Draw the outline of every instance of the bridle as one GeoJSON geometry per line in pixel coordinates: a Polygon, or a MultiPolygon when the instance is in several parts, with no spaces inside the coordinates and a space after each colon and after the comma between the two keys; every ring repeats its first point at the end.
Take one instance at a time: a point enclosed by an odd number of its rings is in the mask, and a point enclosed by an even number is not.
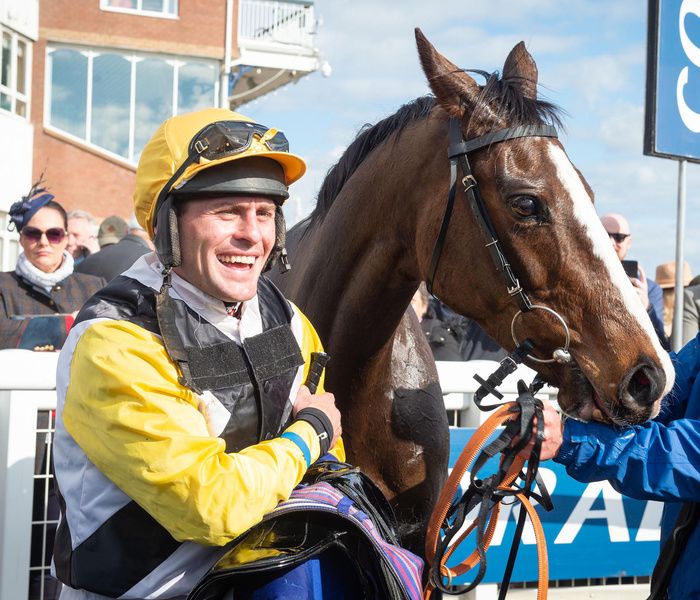
{"type": "MultiPolygon", "coordinates": [[[[538,474],[539,456],[544,434],[542,403],[533,396],[544,382],[538,375],[529,387],[519,381],[517,401],[501,405],[485,424],[480,427],[462,452],[441,493],[429,523],[426,540],[426,557],[430,565],[430,576],[424,598],[429,599],[436,588],[448,593],[461,593],[473,589],[483,578],[486,568],[486,553],[497,522],[500,503],[507,497],[518,499],[522,506],[498,599],[504,598],[507,592],[525,521],[529,516],[536,531],[539,573],[538,598],[546,598],[548,573],[545,538],[539,519],[530,502],[531,497],[536,497],[547,510],[552,509],[549,496],[538,474]],[[451,566],[447,564],[453,551],[472,531],[476,531],[476,549],[460,564],[451,566]],[[488,459],[499,454],[501,459],[498,471],[482,481],[476,474],[488,459]],[[479,571],[470,585],[453,585],[452,576],[465,574],[478,565],[479,571]],[[523,473],[525,459],[520,453],[533,435],[533,423],[537,423],[534,444],[523,473]],[[457,537],[469,512],[478,507],[478,515],[461,536],[457,537]],[[470,485],[464,493],[456,496],[467,468],[471,471],[470,485]],[[505,429],[496,440],[484,447],[496,428],[505,425],[505,429]],[[514,482],[519,475],[524,481],[520,488],[514,482]],[[540,495],[532,490],[537,479],[540,495]]],[[[459,168],[463,174],[461,180],[469,205],[482,233],[493,264],[505,284],[508,295],[517,301],[519,308],[511,323],[511,334],[516,347],[486,380],[477,375],[475,379],[481,384],[474,396],[475,403],[481,410],[492,410],[499,405],[482,406],[483,397],[491,394],[502,400],[498,387],[525,357],[540,363],[567,363],[572,360],[569,352],[570,332],[565,320],[553,308],[532,303],[507,260],[472,171],[468,154],[493,144],[524,137],[557,137],[556,129],[550,125],[534,125],[505,128],[465,141],[458,120],[451,117],[449,124],[450,187],[446,209],[433,252],[426,281],[427,289],[431,293],[454,208],[459,168]],[[540,309],[555,317],[563,329],[565,338],[564,345],[555,349],[551,358],[543,359],[531,355],[535,345],[530,339],[518,341],[515,325],[521,314],[540,309]]]]}
{"type": "Polygon", "coordinates": [[[528,354],[527,358],[540,363],[567,363],[572,359],[569,353],[570,333],[565,320],[554,310],[546,306],[533,304],[523,289],[510,264],[503,253],[500,242],[472,171],[468,156],[472,152],[488,146],[508,140],[526,137],[557,137],[556,129],[550,125],[532,125],[503,128],[469,140],[464,139],[458,118],[449,118],[449,138],[448,157],[450,161],[450,188],[444,216],[434,248],[426,281],[427,290],[433,294],[433,285],[445,242],[455,203],[457,185],[458,167],[462,172],[461,181],[473,214],[485,239],[485,244],[496,270],[505,284],[508,295],[516,299],[520,310],[514,315],[511,325],[511,334],[516,347],[521,346],[515,331],[516,320],[524,313],[534,310],[542,310],[554,316],[564,328],[565,342],[563,346],[555,349],[550,359],[544,359],[528,354]]]}

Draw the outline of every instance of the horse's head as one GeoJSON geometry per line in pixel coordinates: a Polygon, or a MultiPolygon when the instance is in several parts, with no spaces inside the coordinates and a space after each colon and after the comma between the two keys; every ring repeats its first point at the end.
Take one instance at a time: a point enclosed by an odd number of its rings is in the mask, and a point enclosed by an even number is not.
{"type": "MultiPolygon", "coordinates": [[[[466,155],[504,255],[531,303],[558,313],[570,330],[570,352],[573,360],[568,363],[529,363],[560,389],[559,404],[571,416],[625,424],[639,423],[657,414],[662,397],[673,384],[673,366],[659,342],[639,297],[625,274],[594,208],[592,192],[555,137],[543,137],[543,124],[558,122],[550,104],[537,99],[537,67],[521,42],[508,55],[500,78],[492,74],[483,87],[437,52],[419,30],[415,30],[420,58],[431,88],[443,111],[434,111],[433,118],[447,122],[445,114],[454,119],[464,140],[469,141],[492,132],[522,126],[531,127],[524,137],[509,136],[503,141],[489,141],[466,155]]],[[[444,242],[433,285],[435,294],[455,309],[475,319],[506,348],[514,348],[510,326],[520,307],[509,293],[487,247],[473,248],[487,242],[470,206],[460,164],[454,210],[444,242]]],[[[549,360],[554,350],[564,345],[565,328],[548,310],[523,311],[514,324],[517,339],[531,338],[537,346],[532,355],[549,360]]],[[[447,196],[426,200],[424,221],[431,224],[416,237],[423,250],[422,276],[430,277],[430,262],[447,201],[447,196]]],[[[440,131],[447,136],[445,124],[440,131]]]]}

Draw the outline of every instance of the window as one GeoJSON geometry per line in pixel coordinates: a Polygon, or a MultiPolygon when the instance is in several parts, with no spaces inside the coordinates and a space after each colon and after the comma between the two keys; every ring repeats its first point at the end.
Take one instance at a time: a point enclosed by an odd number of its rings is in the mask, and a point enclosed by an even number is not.
{"type": "Polygon", "coordinates": [[[101,0],[101,5],[102,10],[139,14],[146,16],[177,18],[178,14],[178,0],[101,0]]]}
{"type": "Polygon", "coordinates": [[[142,54],[95,50],[63,46],[53,46],[48,48],[47,77],[46,126],[66,134],[133,163],[137,162],[144,145],[163,121],[173,115],[217,105],[219,67],[217,62],[142,54]]]}
{"type": "Polygon", "coordinates": [[[0,28],[1,43],[0,50],[0,109],[10,112],[24,118],[28,118],[28,91],[30,60],[28,54],[30,50],[30,42],[12,31],[0,28]]]}
{"type": "Polygon", "coordinates": [[[10,231],[6,228],[10,222],[8,213],[0,210],[0,270],[5,271],[10,271],[15,269],[18,255],[20,251],[19,240],[19,236],[15,230],[10,231]]]}

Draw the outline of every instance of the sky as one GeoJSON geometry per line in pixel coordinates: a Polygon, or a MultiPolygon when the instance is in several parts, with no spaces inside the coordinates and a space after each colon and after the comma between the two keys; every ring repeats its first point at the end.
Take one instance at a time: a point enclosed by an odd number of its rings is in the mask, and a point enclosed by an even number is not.
{"type": "MultiPolygon", "coordinates": [[[[634,240],[628,258],[637,259],[651,278],[658,264],[675,259],[676,220],[678,191],[678,161],[643,155],[647,17],[647,0],[401,0],[315,0],[315,11],[319,22],[316,45],[333,72],[327,78],[318,71],[240,108],[241,112],[287,133],[292,151],[304,157],[310,165],[306,177],[292,187],[286,219],[292,224],[310,212],[315,204],[316,195],[326,173],[365,123],[374,123],[395,112],[404,103],[429,92],[415,49],[414,27],[419,27],[438,50],[460,67],[499,71],[511,47],[523,40],[539,67],[539,95],[563,109],[565,130],[559,135],[573,163],[579,168],[595,192],[597,213],[620,212],[629,219],[634,240]]],[[[700,222],[700,164],[687,163],[685,255],[694,276],[700,273],[700,235],[696,227],[700,222]]]]}

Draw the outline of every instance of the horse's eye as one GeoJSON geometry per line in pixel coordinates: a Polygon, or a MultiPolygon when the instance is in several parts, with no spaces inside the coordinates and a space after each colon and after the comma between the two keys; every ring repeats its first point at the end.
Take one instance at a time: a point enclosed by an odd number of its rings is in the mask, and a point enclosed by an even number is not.
{"type": "Polygon", "coordinates": [[[516,216],[523,218],[534,217],[538,215],[538,203],[537,199],[531,196],[520,196],[513,198],[510,202],[511,209],[516,216]]]}

